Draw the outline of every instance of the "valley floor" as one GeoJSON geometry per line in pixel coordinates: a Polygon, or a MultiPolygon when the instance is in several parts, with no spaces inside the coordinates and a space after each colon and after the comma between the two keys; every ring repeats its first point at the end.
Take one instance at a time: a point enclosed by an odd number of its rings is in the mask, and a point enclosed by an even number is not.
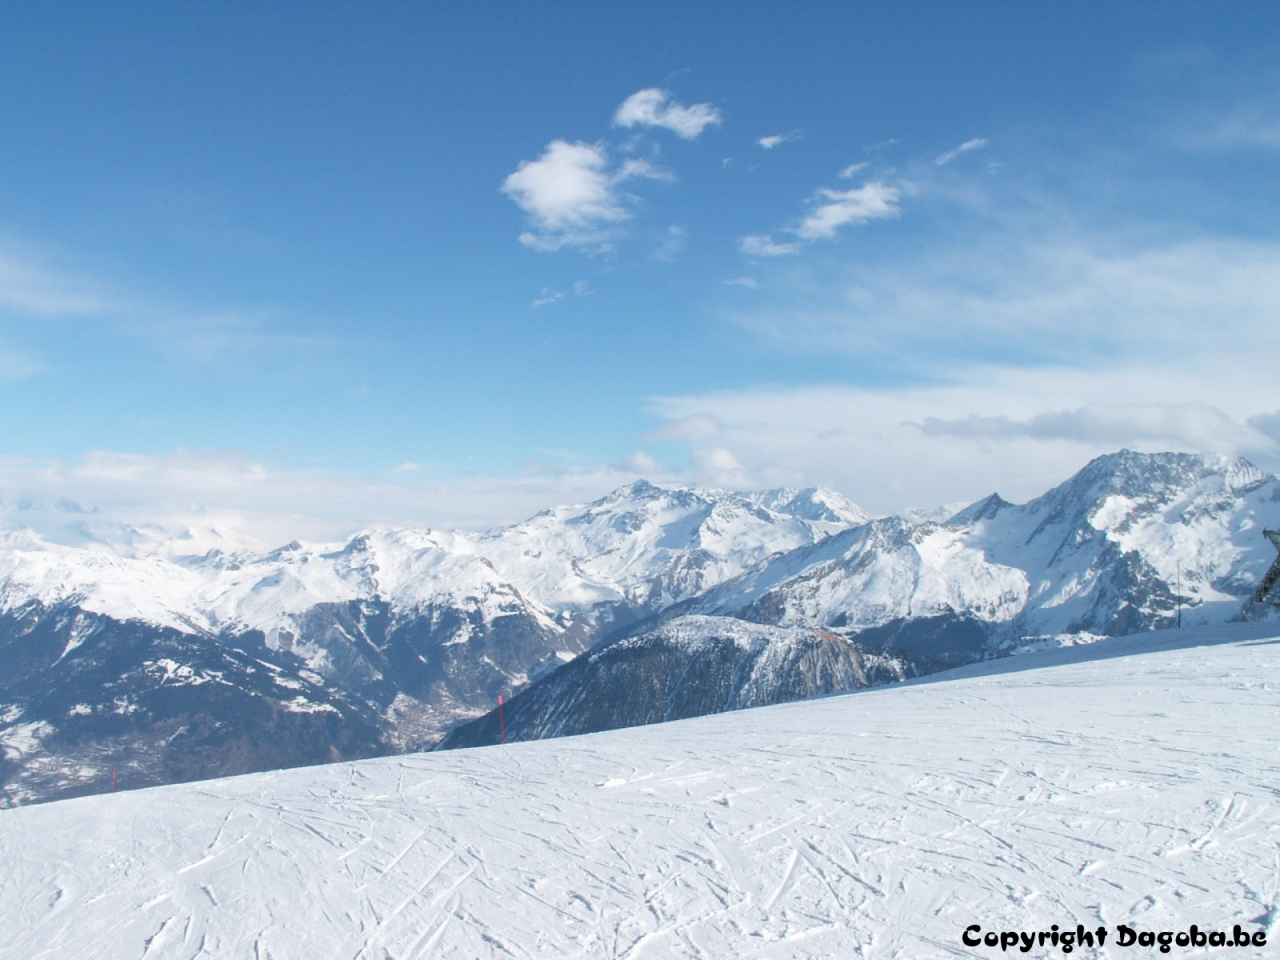
{"type": "MultiPolygon", "coordinates": [[[[1280,941],[1280,641],[1275,623],[1165,632],[979,665],[892,688],[585,737],[295,770],[0,811],[0,956],[19,958],[329,958],[492,957],[619,958],[1060,956],[1061,947],[1023,953],[961,943],[966,926],[1015,931],[1131,926],[1141,931],[1248,928],[1280,941]]],[[[1075,950],[1072,956],[1159,956],[1152,948],[1115,948],[1075,950]]],[[[1269,955],[1263,948],[1210,950],[1236,957],[1269,955]]],[[[1175,957],[1206,953],[1174,946],[1175,957]]]]}

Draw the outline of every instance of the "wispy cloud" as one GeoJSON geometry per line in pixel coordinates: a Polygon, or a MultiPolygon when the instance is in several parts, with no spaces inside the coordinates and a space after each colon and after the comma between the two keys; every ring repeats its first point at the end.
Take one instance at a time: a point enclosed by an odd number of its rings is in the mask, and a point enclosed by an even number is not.
{"type": "Polygon", "coordinates": [[[1262,352],[1280,350],[1280,245],[1263,242],[1192,240],[1149,246],[1124,245],[1070,236],[1032,238],[1004,223],[999,232],[969,236],[967,244],[920,251],[914,261],[842,263],[827,274],[807,277],[801,289],[780,276],[769,287],[777,292],[771,301],[735,315],[741,325],[792,349],[845,352],[911,375],[941,375],[977,358],[1018,365],[1063,364],[1090,367],[1114,365],[1138,357],[1157,357],[1179,367],[1212,356],[1234,354],[1247,366],[1262,352]]]}
{"type": "MultiPolygon", "coordinates": [[[[539,296],[532,301],[531,308],[536,309],[565,300],[569,294],[562,290],[558,290],[550,287],[543,287],[539,296]]],[[[590,288],[586,281],[580,280],[574,282],[571,289],[572,295],[577,298],[585,297],[591,294],[590,288]]]]}
{"type": "Polygon", "coordinates": [[[837,176],[842,179],[850,179],[870,165],[868,162],[856,162],[849,165],[839,171],[837,176]]]}
{"type": "Polygon", "coordinates": [[[821,188],[816,194],[817,205],[792,232],[802,240],[809,241],[834,238],[840,227],[872,220],[897,216],[900,212],[899,202],[901,189],[879,182],[869,182],[858,188],[842,191],[821,188]]]}
{"type": "Polygon", "coordinates": [[[802,246],[798,243],[778,242],[768,235],[747,235],[739,238],[739,249],[747,257],[777,257],[798,253],[802,246]]]}
{"type": "Polygon", "coordinates": [[[52,317],[72,317],[97,315],[123,307],[119,295],[106,291],[102,284],[82,275],[73,268],[57,263],[57,258],[48,252],[38,251],[10,237],[0,239],[0,308],[31,316],[52,317]]]}
{"type": "Polygon", "coordinates": [[[795,240],[776,240],[769,234],[746,235],[739,238],[739,250],[747,257],[776,257],[796,254],[807,244],[820,240],[833,240],[841,228],[878,219],[899,216],[901,188],[873,180],[860,187],[847,190],[819,189],[812,198],[812,210],[792,226],[782,229],[795,240]]]}
{"type": "Polygon", "coordinates": [[[927,436],[1006,442],[1018,440],[1061,441],[1110,447],[1150,444],[1219,452],[1234,452],[1240,450],[1264,450],[1269,446],[1267,433],[1253,425],[1252,420],[1240,422],[1207,403],[1139,403],[1125,404],[1091,403],[1073,410],[1046,411],[1025,419],[971,414],[962,418],[927,417],[913,424],[927,436]]]}
{"type": "Polygon", "coordinates": [[[1280,70],[1270,44],[1248,51],[1201,48],[1145,57],[1140,61],[1144,80],[1152,91],[1158,91],[1163,117],[1155,137],[1170,140],[1180,148],[1197,152],[1270,152],[1280,148],[1280,70]]]}
{"type": "Polygon", "coordinates": [[[802,139],[802,133],[799,131],[792,131],[787,133],[760,137],[757,141],[757,144],[764,149],[771,150],[785,143],[802,139]]]}
{"type": "Polygon", "coordinates": [[[539,296],[532,301],[531,308],[536,309],[564,300],[566,296],[564,292],[547,287],[543,287],[539,296]]]}
{"type": "Polygon", "coordinates": [[[707,127],[721,123],[721,114],[718,108],[708,103],[685,106],[671,99],[669,92],[659,88],[648,88],[631,95],[618,107],[613,119],[614,124],[625,128],[640,127],[655,127],[669,130],[681,138],[691,140],[697,138],[707,127]]]}
{"type": "MultiPolygon", "coordinates": [[[[332,346],[332,340],[320,334],[289,331],[274,311],[231,306],[197,308],[151,293],[124,290],[65,263],[66,258],[7,237],[0,240],[0,313],[27,323],[94,324],[98,329],[143,343],[168,358],[207,365],[242,364],[250,358],[332,346]]],[[[0,343],[0,380],[18,381],[48,368],[48,363],[29,349],[13,343],[0,343]]],[[[11,325],[16,339],[17,323],[11,325]]]]}
{"type": "Polygon", "coordinates": [[[984,138],[974,138],[963,143],[958,146],[939,155],[935,160],[935,164],[939,166],[945,165],[953,161],[963,154],[986,147],[989,141],[984,138]]]}
{"type": "Polygon", "coordinates": [[[30,351],[5,345],[0,342],[0,382],[14,383],[28,378],[46,369],[46,365],[37,355],[30,351]]]}

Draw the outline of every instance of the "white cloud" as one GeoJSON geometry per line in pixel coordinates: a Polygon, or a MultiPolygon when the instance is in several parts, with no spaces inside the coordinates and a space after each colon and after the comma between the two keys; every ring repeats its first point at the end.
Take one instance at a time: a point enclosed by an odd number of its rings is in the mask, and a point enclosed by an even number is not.
{"type": "Polygon", "coordinates": [[[980,416],[974,413],[962,418],[927,417],[915,424],[926,436],[966,438],[979,441],[1054,440],[1119,447],[1145,443],[1216,452],[1233,452],[1244,449],[1265,450],[1270,446],[1268,434],[1252,425],[1254,418],[1242,423],[1204,402],[1137,403],[1126,404],[1090,403],[1073,410],[1044,411],[1022,421],[1006,416],[980,416]]]}
{"type": "Polygon", "coordinates": [[[740,252],[747,257],[776,257],[797,254],[806,245],[815,241],[834,239],[841,227],[900,215],[902,188],[871,180],[859,187],[846,190],[820,189],[812,197],[813,209],[795,225],[784,228],[785,232],[795,237],[797,241],[778,241],[768,234],[753,234],[740,237],[738,243],[740,252]]]}
{"type": "Polygon", "coordinates": [[[694,450],[692,456],[693,471],[700,485],[719,488],[738,489],[749,489],[754,485],[752,476],[744,469],[733,452],[723,447],[702,447],[694,450]]]}
{"type": "Polygon", "coordinates": [[[801,249],[800,244],[774,241],[769,235],[747,235],[739,238],[739,249],[745,255],[751,257],[774,257],[795,254],[801,249]]]}
{"type": "Polygon", "coordinates": [[[975,138],[965,142],[954,148],[938,156],[935,160],[935,164],[940,166],[948,164],[963,154],[987,146],[989,141],[984,138],[975,138]]]}
{"type": "Polygon", "coordinates": [[[759,285],[758,281],[750,277],[743,276],[724,280],[723,284],[727,286],[740,286],[749,289],[757,289],[759,285]]]}
{"type": "Polygon", "coordinates": [[[561,301],[565,299],[565,293],[548,287],[543,287],[538,297],[533,300],[530,308],[535,309],[561,301]]]}
{"type": "Polygon", "coordinates": [[[1070,476],[1092,457],[1121,448],[1243,454],[1270,471],[1280,467],[1280,443],[1247,421],[1250,412],[1275,406],[1269,383],[1252,384],[1242,392],[1221,383],[1211,370],[1198,377],[1172,376],[1162,364],[1132,365],[1121,376],[1062,368],[1022,370],[989,367],[964,369],[953,383],[894,389],[842,385],[752,389],[653,399],[652,410],[669,418],[672,435],[686,435],[696,483],[723,483],[725,471],[737,474],[736,485],[753,488],[821,484],[841,491],[866,508],[878,512],[979,498],[995,491],[1013,500],[1027,500],[1070,476]],[[683,428],[695,416],[719,424],[714,436],[683,428]],[[1185,403],[1186,393],[1209,396],[1220,402],[1185,403]],[[1102,395],[1107,403],[1088,402],[1102,395]]]}
{"type": "Polygon", "coordinates": [[[785,143],[801,139],[803,135],[798,131],[792,131],[785,134],[773,135],[760,137],[757,141],[758,145],[767,150],[771,150],[785,143]]]}
{"type": "Polygon", "coordinates": [[[521,243],[539,250],[553,251],[565,246],[601,246],[605,241],[605,228],[629,218],[615,189],[615,181],[608,171],[608,159],[601,145],[554,140],[538,160],[521,162],[516,170],[503,181],[502,189],[530,218],[536,230],[520,235],[521,243]]]}
{"type": "Polygon", "coordinates": [[[607,249],[613,236],[613,228],[632,216],[624,203],[629,198],[619,189],[622,183],[633,178],[671,180],[670,173],[642,159],[627,159],[617,170],[611,171],[606,151],[603,145],[553,140],[537,160],[521,162],[516,170],[505,179],[501,188],[529,217],[534,229],[519,235],[520,243],[540,251],[553,252],[567,246],[597,251],[607,249]]]}
{"type": "Polygon", "coordinates": [[[112,542],[153,543],[162,538],[187,535],[190,552],[201,553],[213,546],[267,549],[297,539],[326,542],[344,539],[362,529],[410,527],[481,529],[524,519],[551,505],[587,502],[642,476],[659,483],[689,479],[640,452],[617,464],[578,470],[533,471],[517,477],[444,480],[409,480],[419,472],[408,462],[394,469],[397,480],[367,480],[326,471],[291,469],[260,460],[238,450],[181,450],[163,456],[97,450],[74,462],[0,456],[0,529],[13,530],[32,528],[58,542],[82,542],[87,534],[112,542]]]}
{"type": "MultiPolygon", "coordinates": [[[[559,290],[549,287],[542,287],[539,296],[532,301],[531,308],[536,309],[565,300],[568,295],[565,291],[559,290]]],[[[573,283],[571,290],[573,297],[578,298],[590,296],[592,292],[587,282],[583,280],[578,280],[573,283]]]]}
{"type": "Polygon", "coordinates": [[[902,192],[897,188],[880,182],[869,182],[858,188],[842,191],[823,189],[818,191],[816,199],[822,201],[792,232],[802,240],[833,239],[840,227],[869,220],[896,216],[900,213],[899,200],[902,192]]]}
{"type": "Polygon", "coordinates": [[[671,182],[675,180],[675,175],[668,170],[657,166],[642,158],[628,158],[622,165],[612,179],[614,183],[619,183],[628,179],[637,178],[650,179],[671,182]]]}
{"type": "Polygon", "coordinates": [[[638,126],[664,128],[684,139],[693,139],[700,135],[706,127],[719,124],[721,120],[720,110],[708,103],[684,106],[670,99],[670,93],[658,88],[648,88],[631,95],[619,106],[614,116],[614,125],[630,128],[638,126]]]}
{"type": "Polygon", "coordinates": [[[838,177],[842,179],[849,179],[870,165],[866,162],[858,162],[848,165],[837,173],[838,177]]]}

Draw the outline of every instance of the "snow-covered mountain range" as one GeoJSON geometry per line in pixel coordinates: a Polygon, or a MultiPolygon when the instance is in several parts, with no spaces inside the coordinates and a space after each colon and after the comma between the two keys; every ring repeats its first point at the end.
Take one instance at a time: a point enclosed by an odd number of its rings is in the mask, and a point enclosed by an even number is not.
{"type": "Polygon", "coordinates": [[[840,664],[876,649],[892,652],[894,669],[907,675],[1037,646],[1067,644],[1176,625],[1206,624],[1267,613],[1247,608],[1254,585],[1276,557],[1261,529],[1280,526],[1280,481],[1243,461],[1178,454],[1147,455],[1125,452],[1095,460],[1074,477],[1035,500],[1015,506],[993,494],[941,523],[889,517],[858,524],[814,544],[777,555],[687,601],[679,602],[557,673],[534,684],[505,707],[508,725],[492,714],[456,730],[440,745],[446,748],[605,729],[688,715],[689,696],[670,685],[681,677],[681,658],[672,656],[671,626],[704,640],[697,658],[735,665],[719,683],[703,680],[707,701],[719,696],[721,710],[861,687],[840,664]],[[763,659],[729,651],[742,647],[743,621],[780,628],[771,641],[774,653],[763,659]]]}
{"type": "MultiPolygon", "coordinates": [[[[651,679],[691,662],[727,657],[740,668],[724,691],[646,704],[614,722],[640,722],[715,707],[722,709],[842,688],[859,674],[851,663],[880,663],[882,680],[1041,643],[1071,642],[1170,625],[1221,622],[1236,616],[1275,554],[1260,530],[1280,525],[1280,481],[1239,459],[1123,452],[1100,458],[1059,487],[1022,506],[991,496],[944,521],[869,516],[835,493],[819,490],[745,493],[658,487],[640,480],[588,505],[557,507],[517,524],[482,533],[426,530],[367,531],[339,544],[301,544],[258,553],[212,529],[177,533],[95,526],[93,514],[71,504],[47,505],[0,535],[0,775],[8,803],[103,789],[113,768],[134,785],[415,748],[521,690],[587,677],[586,662],[561,667],[588,648],[611,682],[591,679],[596,696],[615,699],[628,674],[613,666],[625,652],[635,665],[660,655],[666,667],[642,666],[651,679]]],[[[530,717],[530,732],[575,729],[530,717]]],[[[566,709],[546,688],[536,695],[552,710],[566,709]]],[[[580,690],[573,701],[590,714],[580,690]]]]}

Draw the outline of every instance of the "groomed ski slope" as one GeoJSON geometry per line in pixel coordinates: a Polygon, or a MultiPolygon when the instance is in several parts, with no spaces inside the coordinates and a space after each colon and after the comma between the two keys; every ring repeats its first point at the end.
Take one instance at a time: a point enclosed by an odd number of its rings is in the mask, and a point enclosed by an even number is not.
{"type": "MultiPolygon", "coordinates": [[[[1172,631],[999,661],[892,688],[585,737],[444,754],[400,757],[102,796],[0,812],[0,956],[16,958],[436,958],[845,957],[1064,956],[1051,946],[1026,954],[961,944],[964,928],[1025,931],[1127,924],[1141,930],[1266,929],[1266,948],[1174,949],[1172,955],[1271,956],[1280,936],[1280,709],[1277,705],[1280,627],[1273,623],[1172,631]]],[[[1150,948],[1109,946],[1070,956],[1165,956],[1150,948]]]]}

